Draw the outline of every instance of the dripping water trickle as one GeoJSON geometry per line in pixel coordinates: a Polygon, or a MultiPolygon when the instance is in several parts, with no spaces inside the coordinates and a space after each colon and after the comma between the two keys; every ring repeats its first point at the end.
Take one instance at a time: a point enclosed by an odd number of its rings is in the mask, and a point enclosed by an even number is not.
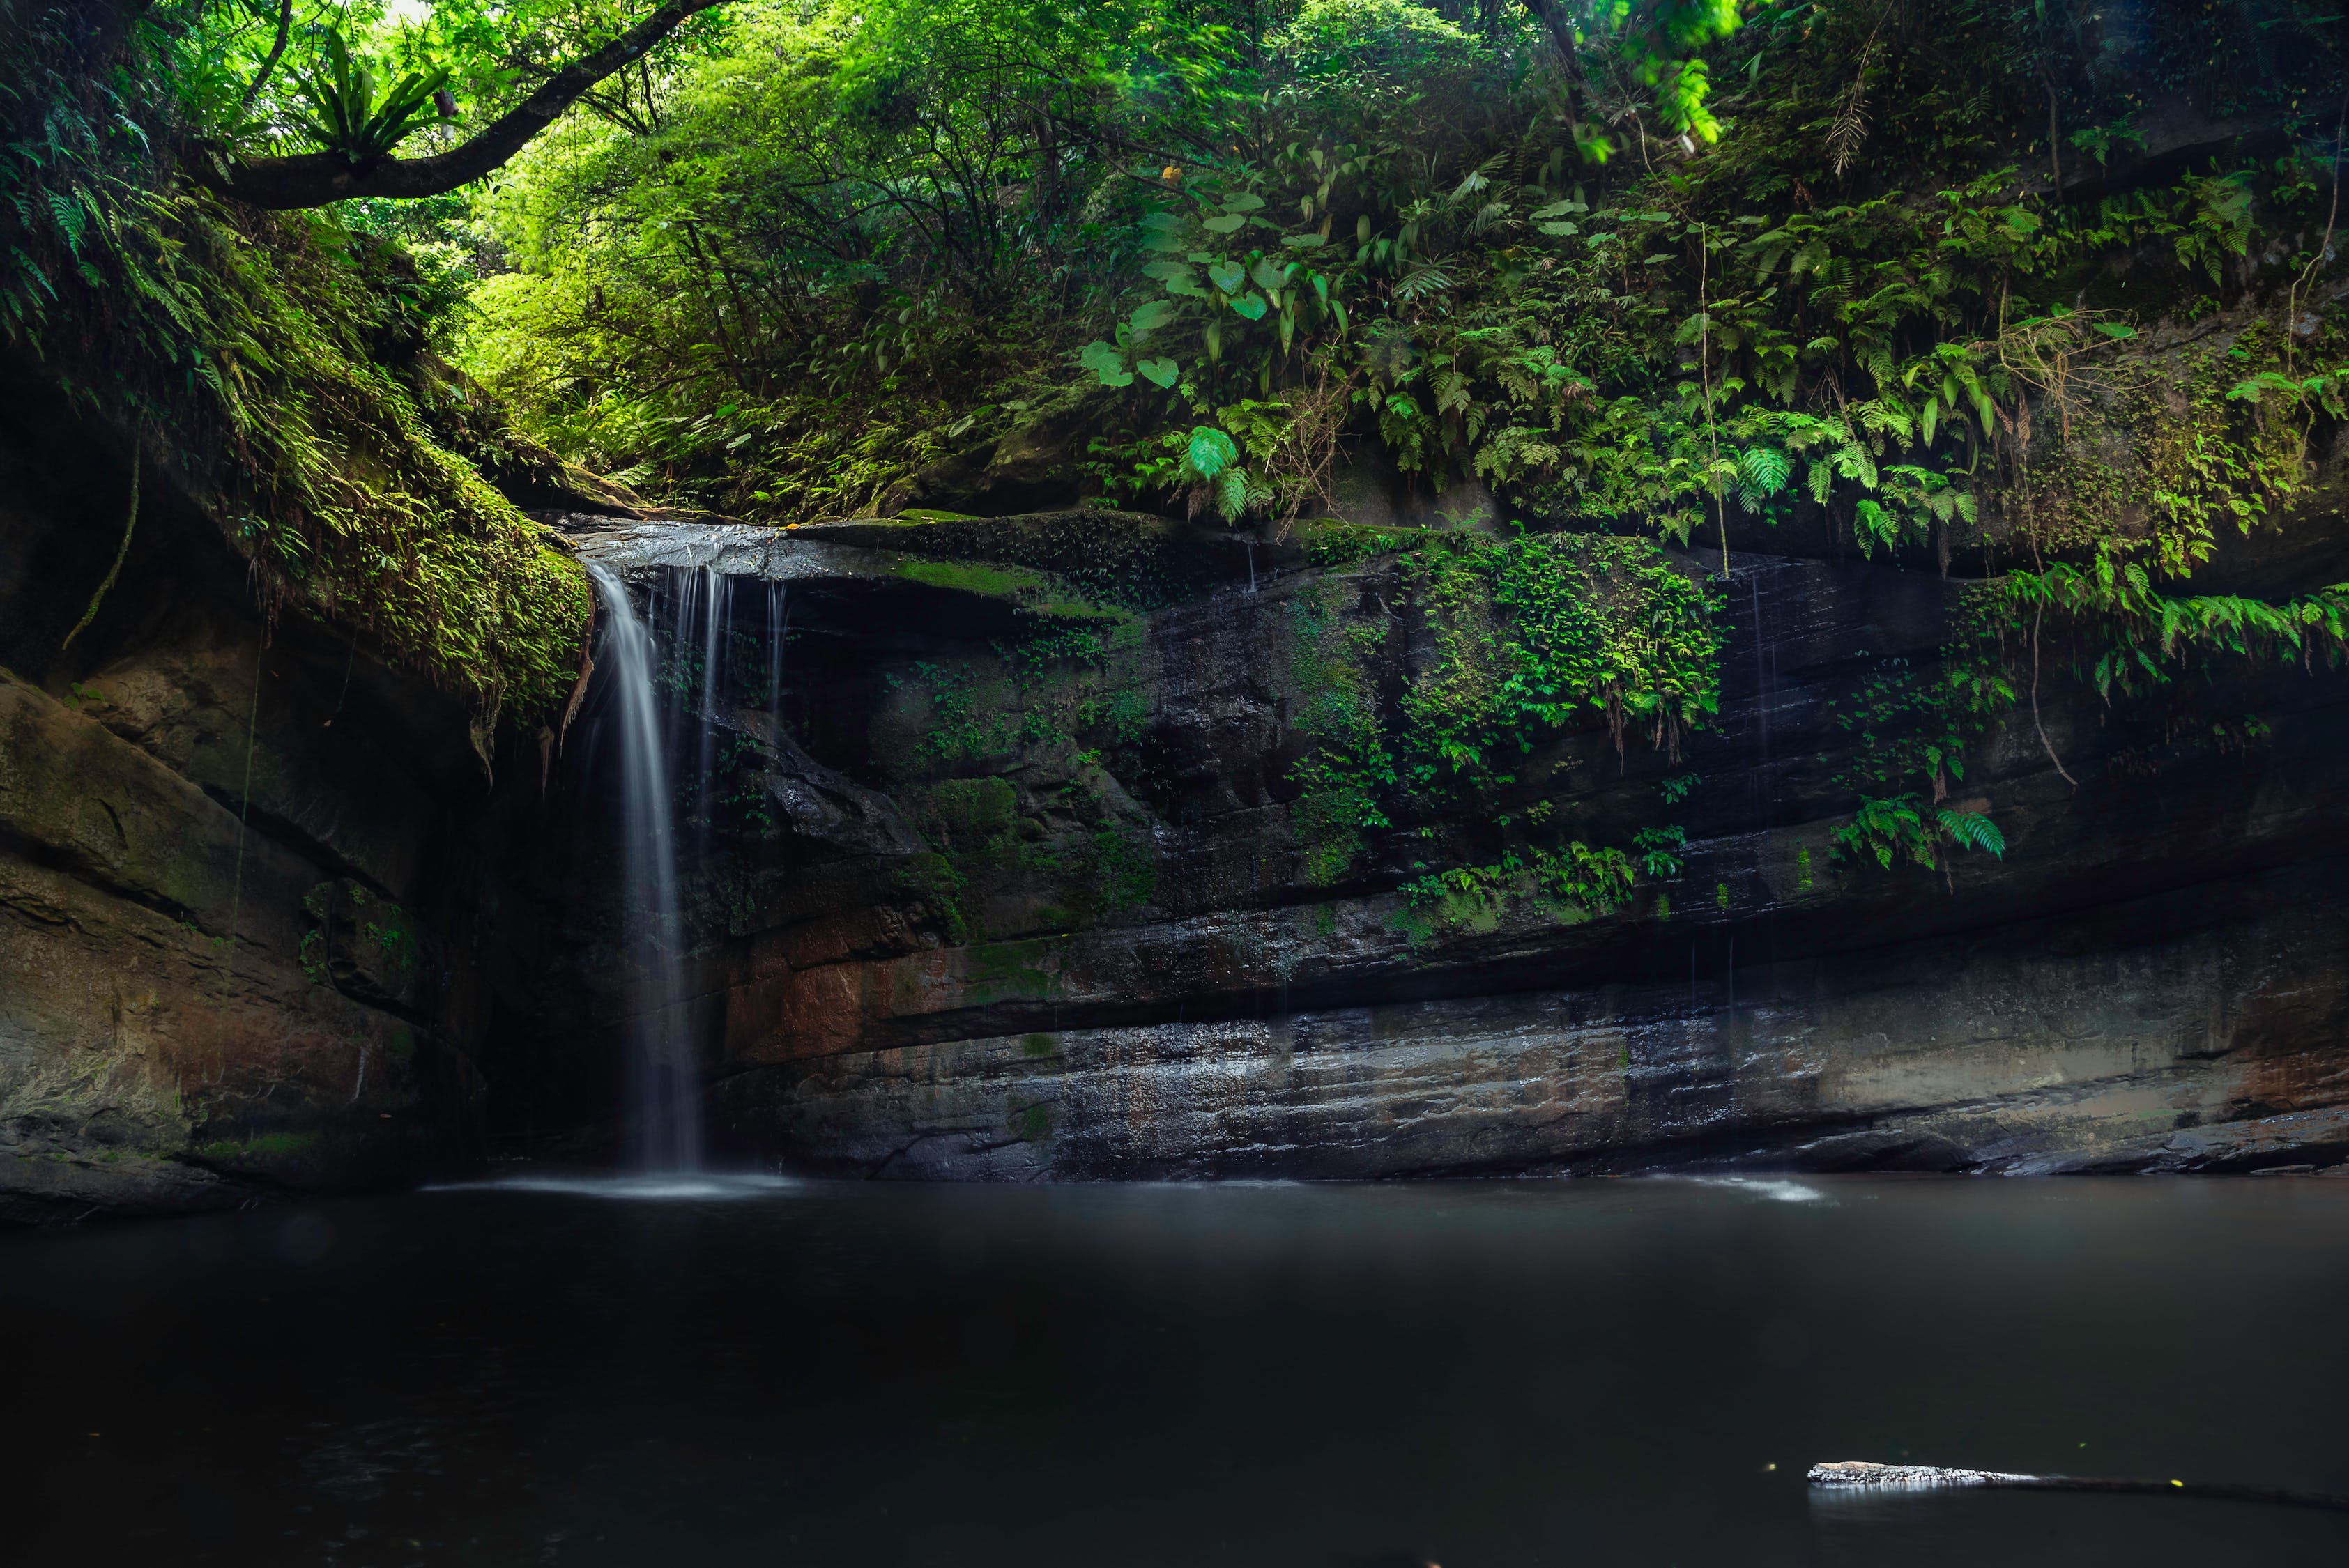
{"type": "MultiPolygon", "coordinates": [[[[628,1065],[627,1134],[632,1162],[642,1171],[683,1171],[699,1168],[702,1146],[698,1065],[686,1016],[688,1006],[682,955],[684,939],[667,740],[655,686],[658,667],[653,632],[638,616],[625,585],[608,568],[590,562],[589,570],[606,614],[600,667],[611,672],[617,766],[621,785],[623,857],[627,882],[629,942],[633,951],[631,1008],[636,1032],[628,1065]]],[[[691,624],[690,573],[679,581],[678,631],[691,624]]]]}
{"type": "Polygon", "coordinates": [[[766,712],[779,722],[785,641],[789,631],[788,583],[771,580],[767,584],[767,624],[766,712]]]}
{"type": "Polygon", "coordinates": [[[716,749],[719,707],[724,699],[728,624],[733,579],[705,566],[700,572],[703,622],[699,667],[699,699],[695,711],[698,729],[696,791],[694,795],[696,865],[706,866],[709,861],[713,810],[712,792],[716,770],[716,749]]]}

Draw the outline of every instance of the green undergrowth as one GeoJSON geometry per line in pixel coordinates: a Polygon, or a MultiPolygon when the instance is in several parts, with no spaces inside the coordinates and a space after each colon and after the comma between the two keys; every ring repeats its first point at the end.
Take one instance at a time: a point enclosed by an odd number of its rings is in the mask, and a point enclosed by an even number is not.
{"type": "Polygon", "coordinates": [[[95,422],[137,433],[150,459],[171,463],[254,567],[273,611],[294,606],[372,643],[388,661],[415,670],[485,715],[548,709],[574,681],[590,607],[585,574],[447,443],[498,451],[512,468],[553,467],[553,458],[513,442],[465,380],[433,359],[423,344],[421,276],[387,246],[325,215],[272,215],[230,206],[192,189],[179,171],[187,157],[166,90],[139,67],[95,77],[81,68],[65,13],[45,12],[11,36],[5,54],[16,83],[5,106],[12,134],[0,150],[0,331],[95,422]]]}
{"type": "MultiPolygon", "coordinates": [[[[1854,747],[1839,781],[1860,799],[1859,810],[1838,834],[1837,856],[1851,863],[1941,865],[1951,849],[2004,852],[2004,838],[1986,817],[1943,804],[1966,777],[1967,757],[1996,726],[2021,725],[2057,769],[2064,762],[2044,738],[2036,706],[2073,682],[2109,707],[2168,693],[2189,677],[2204,686],[2232,672],[2339,664],[2349,655],[2349,583],[2323,586],[2281,602],[2190,592],[2193,578],[2227,538],[2323,524],[2304,512],[2316,475],[2310,442],[2320,424],[2343,418],[2340,378],[2325,371],[2289,376],[2277,335],[2257,317],[2229,333],[2164,354],[2093,366],[2024,417],[2035,431],[2000,499],[2009,527],[2001,552],[2025,559],[1960,592],[1944,644],[1929,658],[1884,660],[1835,714],[1854,747]]],[[[2311,335],[2320,367],[2349,345],[2337,317],[2311,335]]]]}
{"type": "Polygon", "coordinates": [[[1328,884],[1347,875],[1376,839],[1401,830],[1414,837],[1418,854],[1452,852],[1454,864],[1415,858],[1402,889],[1406,906],[1465,923],[1527,899],[1586,915],[1623,906],[1640,878],[1677,875],[1681,830],[1660,822],[1638,830],[1629,846],[1594,846],[1572,836],[1533,774],[1539,752],[1576,732],[1605,733],[1619,750],[1635,738],[1677,759],[1682,738],[1718,712],[1722,636],[1715,597],[1649,541],[1582,534],[1525,535],[1499,541],[1446,532],[1398,561],[1392,610],[1374,593],[1368,609],[1345,606],[1346,580],[1325,580],[1292,603],[1289,676],[1298,699],[1293,722],[1309,744],[1291,775],[1302,790],[1293,810],[1309,881],[1328,884]]]}
{"type": "MultiPolygon", "coordinates": [[[[2340,407],[2348,363],[2330,183],[2338,106],[2339,19],[2320,5],[2152,0],[2125,27],[2085,0],[1951,0],[1723,8],[1672,73],[1628,77],[1608,38],[1641,8],[1568,13],[1564,35],[1523,7],[1311,0],[1226,15],[808,8],[750,19],[738,46],[678,75],[672,119],[582,125],[526,160],[477,217],[516,266],[483,284],[475,359],[565,451],[644,464],[683,494],[792,519],[874,505],[903,485],[937,507],[980,506],[966,478],[1075,434],[1076,482],[1123,504],[1280,538],[1299,530],[1310,564],[1362,568],[1402,548],[1377,531],[1302,523],[1356,467],[1432,493],[1479,480],[1537,531],[1629,532],[1685,545],[1773,531],[1902,570],[1988,574],[1940,654],[1875,673],[1843,707],[1863,753],[1843,779],[1862,857],[1915,861],[2003,841],[1944,798],[1971,746],[2038,696],[2147,668],[2148,595],[2195,603],[2194,575],[2229,530],[2313,524],[2290,509],[2340,407]],[[2263,130],[2230,150],[2147,169],[2173,99],[2263,130]]],[[[1418,684],[1362,616],[1303,608],[1293,635],[1308,874],[1334,879],[1435,790],[1524,738],[1508,675],[1464,659],[1418,684]]],[[[1404,573],[1472,638],[1516,616],[1495,569],[1468,589],[1442,564],[1404,573]]],[[[1516,822],[1453,871],[1534,865],[1516,822]]],[[[1086,594],[1145,609],[1160,601],[1116,563],[1086,594]]],[[[1625,706],[1604,721],[1671,751],[1674,726],[1625,706]]],[[[1554,883],[1612,893],[1598,871],[1536,868],[1554,883]]],[[[2257,637],[2219,657],[2250,666],[2287,655],[2257,637]]]]}

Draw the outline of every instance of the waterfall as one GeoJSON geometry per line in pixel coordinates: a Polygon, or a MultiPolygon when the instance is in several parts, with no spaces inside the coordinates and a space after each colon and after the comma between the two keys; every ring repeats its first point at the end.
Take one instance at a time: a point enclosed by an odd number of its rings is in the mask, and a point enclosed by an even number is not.
{"type": "MultiPolygon", "coordinates": [[[[697,1170],[702,1148],[698,1060],[690,1030],[682,954],[684,942],[667,744],[655,688],[659,663],[652,632],[636,613],[624,583],[606,567],[590,562],[588,568],[605,611],[604,644],[597,665],[610,673],[621,793],[623,848],[636,981],[631,997],[637,1036],[629,1061],[627,1121],[631,1160],[642,1171],[697,1170]]],[[[676,631],[680,641],[690,623],[692,602],[689,588],[676,631]]]]}
{"type": "Polygon", "coordinates": [[[766,711],[779,722],[785,643],[789,630],[788,584],[781,580],[767,583],[767,637],[766,711]]]}
{"type": "MultiPolygon", "coordinates": [[[[711,791],[716,772],[717,717],[725,692],[725,666],[733,578],[704,566],[699,598],[704,618],[701,655],[699,704],[696,709],[698,735],[695,803],[695,864],[708,866],[716,806],[711,791]]],[[[680,625],[678,653],[683,653],[682,640],[689,629],[680,625]]]]}

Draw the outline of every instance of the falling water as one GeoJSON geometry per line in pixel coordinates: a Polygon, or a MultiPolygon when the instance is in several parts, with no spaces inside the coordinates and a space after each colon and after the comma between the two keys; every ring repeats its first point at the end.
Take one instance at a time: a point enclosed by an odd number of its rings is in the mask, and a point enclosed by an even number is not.
{"type": "Polygon", "coordinates": [[[652,633],[637,615],[625,586],[608,568],[591,562],[589,568],[606,615],[600,666],[611,673],[623,810],[623,848],[628,891],[639,903],[631,916],[636,982],[632,1002],[638,1035],[629,1065],[628,1132],[634,1164],[647,1171],[693,1170],[701,1164],[701,1134],[698,1067],[685,1017],[688,1001],[681,954],[684,944],[667,744],[655,692],[658,663],[652,633]]]}
{"type": "MultiPolygon", "coordinates": [[[[703,616],[698,701],[695,709],[698,739],[694,821],[696,865],[709,864],[714,813],[713,787],[716,773],[717,720],[725,688],[725,662],[733,578],[706,567],[699,573],[702,580],[699,599],[703,616]]],[[[690,627],[679,625],[678,653],[690,627]]]]}
{"type": "Polygon", "coordinates": [[[779,716],[785,644],[789,628],[788,584],[781,580],[767,583],[767,635],[766,711],[771,716],[779,716]]]}

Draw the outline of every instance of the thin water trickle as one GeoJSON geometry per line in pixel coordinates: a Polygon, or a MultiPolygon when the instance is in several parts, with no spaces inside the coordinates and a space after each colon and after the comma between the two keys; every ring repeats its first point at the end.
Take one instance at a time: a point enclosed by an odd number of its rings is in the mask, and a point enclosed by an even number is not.
{"type": "MultiPolygon", "coordinates": [[[[700,1167],[702,1145],[698,1065],[686,1017],[688,1002],[682,953],[685,946],[667,743],[655,689],[659,665],[652,631],[637,614],[625,584],[606,567],[590,562],[589,571],[606,613],[600,667],[611,676],[621,786],[623,854],[630,898],[629,936],[635,957],[632,1006],[637,1035],[629,1062],[627,1130],[632,1164],[647,1171],[692,1171],[700,1167]]],[[[689,603],[681,606],[678,626],[690,624],[689,603]]]]}
{"type": "MultiPolygon", "coordinates": [[[[706,864],[710,851],[719,708],[723,700],[727,632],[730,621],[732,578],[707,567],[701,569],[703,621],[697,720],[697,773],[694,818],[696,865],[706,864]]],[[[676,653],[682,654],[683,628],[676,653]]]]}
{"type": "Polygon", "coordinates": [[[789,609],[786,582],[770,581],[767,584],[767,629],[766,711],[771,716],[779,716],[785,642],[789,628],[789,609]]]}

